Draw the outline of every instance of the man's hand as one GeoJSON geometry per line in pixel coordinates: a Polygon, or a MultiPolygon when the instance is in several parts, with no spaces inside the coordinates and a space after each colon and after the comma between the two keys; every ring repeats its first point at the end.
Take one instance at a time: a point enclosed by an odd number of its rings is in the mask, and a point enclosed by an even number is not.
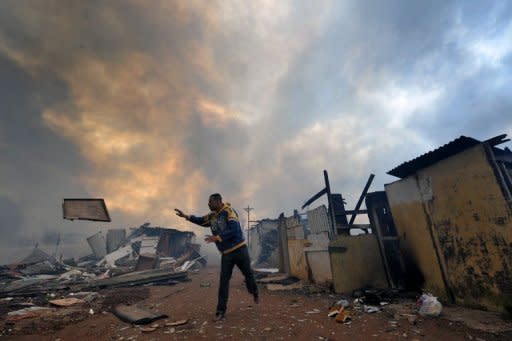
{"type": "Polygon", "coordinates": [[[219,238],[216,236],[211,235],[207,235],[204,239],[205,242],[209,243],[213,243],[219,241],[219,238]]]}
{"type": "Polygon", "coordinates": [[[188,220],[189,218],[189,216],[185,214],[179,209],[177,209],[175,208],[176,215],[180,217],[182,217],[188,220]]]}

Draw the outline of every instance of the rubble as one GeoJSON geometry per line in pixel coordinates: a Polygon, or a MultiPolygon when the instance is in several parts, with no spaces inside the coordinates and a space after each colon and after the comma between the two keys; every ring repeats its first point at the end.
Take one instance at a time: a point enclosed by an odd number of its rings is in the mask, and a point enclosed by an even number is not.
{"type": "MultiPolygon", "coordinates": [[[[97,291],[104,289],[150,285],[171,285],[188,280],[188,273],[206,265],[206,258],[199,253],[200,245],[194,243],[195,234],[191,232],[184,232],[169,228],[152,227],[147,223],[137,228],[132,228],[127,237],[124,229],[107,230],[107,239],[101,231],[87,238],[92,254],[76,260],[68,258],[65,263],[48,254],[36,246],[28,256],[16,263],[0,267],[0,297],[2,301],[1,315],[6,314],[7,321],[13,321],[40,316],[44,312],[57,308],[61,309],[73,306],[91,315],[98,311],[96,306],[91,306],[92,301],[98,297],[97,291]],[[36,300],[41,306],[30,303],[36,300]]],[[[142,310],[136,310],[134,306],[116,307],[118,314],[125,314],[127,319],[131,319],[136,313],[142,316],[142,310]]]]}

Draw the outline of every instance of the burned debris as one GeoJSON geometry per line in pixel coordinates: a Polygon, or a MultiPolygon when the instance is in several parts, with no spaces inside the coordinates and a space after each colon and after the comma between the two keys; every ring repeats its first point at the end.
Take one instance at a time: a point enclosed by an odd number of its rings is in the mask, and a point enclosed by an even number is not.
{"type": "MultiPolygon", "coordinates": [[[[291,316],[279,312],[279,321],[289,317],[292,323],[310,321],[319,316],[338,328],[349,328],[375,316],[385,320],[386,333],[406,338],[408,333],[399,332],[404,325],[410,327],[408,332],[423,335],[418,326],[429,320],[440,318],[458,322],[471,319],[459,317],[463,305],[489,310],[489,314],[511,313],[511,249],[512,151],[496,147],[506,141],[504,135],[484,141],[462,137],[397,167],[388,173],[401,179],[384,186],[384,190],[369,192],[374,177],[371,173],[353,209],[347,209],[347,202],[341,193],[332,193],[327,172],[324,171],[325,188],[305,202],[302,211],[294,210],[293,215],[247,222],[256,224],[248,228],[248,245],[257,282],[262,289],[263,300],[295,297],[285,308],[291,316]],[[327,205],[309,206],[325,195],[327,205]],[[298,311],[301,307],[304,315],[298,318],[298,311]],[[306,309],[306,298],[310,303],[306,309]]],[[[110,312],[142,333],[161,332],[169,334],[196,329],[204,337],[208,324],[188,311],[172,317],[175,322],[154,323],[171,315],[165,307],[137,305],[137,298],[147,299],[150,285],[157,300],[179,296],[187,302],[202,295],[197,304],[214,290],[213,272],[197,270],[207,264],[193,233],[152,226],[148,222],[137,228],[101,231],[86,239],[92,253],[79,259],[59,259],[37,248],[18,263],[0,267],[0,312],[7,323],[47,315],[63,309],[78,309],[93,316],[100,310],[110,312]],[[157,295],[159,289],[185,281],[178,290],[157,295]],[[192,294],[178,295],[188,285],[196,289],[192,294]],[[133,327],[140,324],[152,324],[147,327],[133,327]],[[188,274],[199,274],[195,279],[188,274]]],[[[261,332],[270,334],[282,326],[263,327],[261,332]]],[[[246,312],[260,310],[251,305],[237,308],[246,312]]],[[[503,322],[502,331],[512,331],[512,325],[503,322]]],[[[191,306],[200,317],[204,311],[191,306]]],[[[214,327],[218,331],[223,328],[221,324],[214,327]]]]}
{"type": "MultiPolygon", "coordinates": [[[[20,261],[0,268],[0,304],[9,321],[39,316],[57,307],[82,306],[91,306],[90,302],[101,296],[96,293],[109,289],[126,287],[131,288],[144,285],[171,285],[188,280],[188,270],[206,266],[206,258],[200,255],[200,245],[194,243],[195,237],[194,232],[185,232],[165,227],[153,227],[148,223],[136,228],[132,228],[128,236],[123,229],[107,230],[106,239],[101,231],[86,239],[93,253],[77,260],[59,261],[36,246],[30,254],[20,261]],[[24,302],[29,302],[28,307],[23,307],[24,302]]],[[[126,311],[127,317],[133,309],[131,308],[126,311]]],[[[94,313],[94,309],[90,308],[90,313],[94,313]]],[[[124,311],[121,306],[117,311],[124,311]]]]}

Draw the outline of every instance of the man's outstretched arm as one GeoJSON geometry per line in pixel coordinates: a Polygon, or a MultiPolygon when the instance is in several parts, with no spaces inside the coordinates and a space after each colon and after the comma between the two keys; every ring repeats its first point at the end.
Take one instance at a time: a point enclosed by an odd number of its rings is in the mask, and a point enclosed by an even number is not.
{"type": "Polygon", "coordinates": [[[208,227],[210,226],[210,222],[209,215],[206,215],[201,217],[197,217],[193,215],[189,215],[185,214],[182,210],[178,209],[175,208],[176,215],[185,219],[191,222],[204,227],[208,227]]]}

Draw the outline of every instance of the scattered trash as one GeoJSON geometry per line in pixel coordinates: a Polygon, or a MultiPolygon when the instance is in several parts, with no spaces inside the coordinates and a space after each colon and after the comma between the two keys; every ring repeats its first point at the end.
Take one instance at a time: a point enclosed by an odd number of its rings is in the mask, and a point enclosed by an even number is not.
{"type": "Polygon", "coordinates": [[[380,308],[375,306],[363,305],[363,311],[366,313],[375,313],[380,311],[381,310],[380,308]]]}
{"type": "Polygon", "coordinates": [[[321,312],[321,311],[315,308],[315,309],[308,311],[304,312],[307,314],[317,314],[321,312]]]}
{"type": "Polygon", "coordinates": [[[348,300],[342,299],[338,301],[337,301],[335,305],[342,306],[340,307],[346,308],[350,306],[350,302],[348,300]]]}
{"type": "Polygon", "coordinates": [[[350,321],[351,321],[351,316],[349,312],[342,307],[337,315],[335,319],[336,322],[341,323],[346,323],[350,321]]]}
{"type": "Polygon", "coordinates": [[[206,288],[210,288],[211,286],[211,282],[202,282],[201,284],[200,282],[200,287],[206,288]]]}
{"type": "Polygon", "coordinates": [[[420,296],[417,302],[419,315],[424,316],[435,317],[439,316],[442,310],[442,304],[438,301],[436,297],[429,293],[425,293],[420,296]]]}
{"type": "Polygon", "coordinates": [[[417,315],[409,314],[400,314],[403,316],[407,318],[408,322],[414,325],[414,323],[415,325],[418,318],[418,316],[417,315]]]}

